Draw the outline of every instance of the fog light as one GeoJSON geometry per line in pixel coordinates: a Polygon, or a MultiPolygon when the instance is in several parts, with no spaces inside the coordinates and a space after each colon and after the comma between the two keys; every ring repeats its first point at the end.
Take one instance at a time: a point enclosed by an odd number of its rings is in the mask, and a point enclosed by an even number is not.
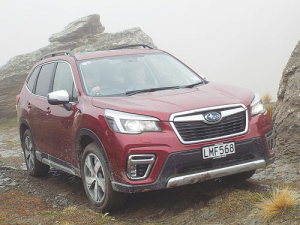
{"type": "Polygon", "coordinates": [[[150,172],[155,161],[155,155],[153,154],[138,154],[134,155],[130,155],[128,158],[127,165],[127,175],[129,179],[134,180],[139,180],[146,179],[148,176],[150,172]]]}
{"type": "Polygon", "coordinates": [[[131,167],[130,165],[130,176],[132,177],[136,177],[137,175],[137,170],[136,165],[132,165],[131,167]]]}

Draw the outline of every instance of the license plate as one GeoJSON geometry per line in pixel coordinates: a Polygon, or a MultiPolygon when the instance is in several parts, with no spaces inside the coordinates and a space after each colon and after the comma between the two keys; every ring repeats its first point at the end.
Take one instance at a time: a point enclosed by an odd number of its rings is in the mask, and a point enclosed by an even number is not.
{"type": "Polygon", "coordinates": [[[202,150],[203,155],[203,159],[216,158],[226,157],[229,154],[234,154],[235,152],[235,144],[234,142],[230,142],[228,143],[224,143],[216,144],[211,146],[203,147],[202,150]]]}

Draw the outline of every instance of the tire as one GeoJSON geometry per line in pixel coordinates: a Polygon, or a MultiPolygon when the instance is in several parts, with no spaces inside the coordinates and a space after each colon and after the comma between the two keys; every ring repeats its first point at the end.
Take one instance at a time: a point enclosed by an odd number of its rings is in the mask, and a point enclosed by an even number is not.
{"type": "Polygon", "coordinates": [[[35,143],[34,143],[32,135],[29,129],[27,129],[24,133],[22,142],[22,146],[24,154],[24,157],[28,173],[32,176],[36,177],[40,177],[45,176],[48,174],[50,167],[41,162],[37,160],[35,152],[36,152],[35,143]]]}
{"type": "Polygon", "coordinates": [[[225,179],[231,182],[241,182],[246,180],[253,176],[253,174],[254,174],[256,170],[251,170],[253,171],[248,171],[236,174],[235,174],[225,177],[225,179]]]}
{"type": "Polygon", "coordinates": [[[118,208],[124,205],[127,197],[126,193],[115,192],[112,187],[111,183],[110,174],[105,160],[102,154],[101,154],[99,146],[95,143],[91,143],[84,149],[83,156],[81,164],[81,172],[83,184],[86,194],[91,203],[96,207],[104,212],[110,211],[118,208]]]}

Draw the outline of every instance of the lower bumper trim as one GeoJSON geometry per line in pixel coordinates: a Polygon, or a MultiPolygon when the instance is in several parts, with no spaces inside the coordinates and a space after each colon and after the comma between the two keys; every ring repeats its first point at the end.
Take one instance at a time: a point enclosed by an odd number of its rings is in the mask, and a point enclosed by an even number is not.
{"type": "Polygon", "coordinates": [[[197,183],[200,182],[211,179],[214,179],[226,176],[249,171],[254,170],[265,167],[267,164],[265,160],[264,161],[263,159],[255,161],[241,164],[223,168],[198,173],[194,174],[185,175],[185,176],[176,177],[169,179],[168,183],[167,184],[167,188],[170,188],[184,185],[197,183]]]}

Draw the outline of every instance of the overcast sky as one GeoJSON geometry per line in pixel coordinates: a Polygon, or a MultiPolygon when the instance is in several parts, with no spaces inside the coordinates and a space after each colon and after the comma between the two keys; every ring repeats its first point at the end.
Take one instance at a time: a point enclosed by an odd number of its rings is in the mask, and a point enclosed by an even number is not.
{"type": "Polygon", "coordinates": [[[125,0],[54,0],[50,1],[20,0],[1,0],[0,7],[0,26],[1,42],[0,66],[5,64],[8,60],[14,56],[31,52],[49,44],[48,39],[52,34],[60,31],[71,22],[79,18],[92,14],[99,14],[101,23],[106,27],[105,32],[111,33],[135,27],[139,27],[152,38],[158,48],[165,50],[174,55],[200,74],[205,74],[209,81],[227,83],[241,86],[263,95],[268,92],[272,95],[272,99],[275,100],[282,72],[295,46],[300,39],[300,0],[125,0]]]}

